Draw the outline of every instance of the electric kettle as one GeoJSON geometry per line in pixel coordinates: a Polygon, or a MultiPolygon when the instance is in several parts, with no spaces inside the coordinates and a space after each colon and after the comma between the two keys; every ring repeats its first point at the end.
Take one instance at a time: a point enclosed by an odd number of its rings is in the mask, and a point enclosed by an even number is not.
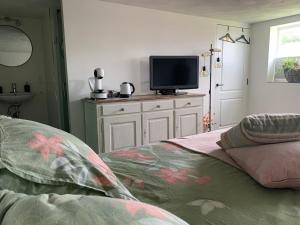
{"type": "Polygon", "coordinates": [[[133,84],[129,82],[123,82],[120,86],[120,97],[123,98],[128,98],[135,92],[135,88],[133,84]]]}

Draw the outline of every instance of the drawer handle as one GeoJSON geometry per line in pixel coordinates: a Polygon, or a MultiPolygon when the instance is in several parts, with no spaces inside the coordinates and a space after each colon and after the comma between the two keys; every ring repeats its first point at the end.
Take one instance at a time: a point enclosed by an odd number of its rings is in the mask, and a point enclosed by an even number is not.
{"type": "Polygon", "coordinates": [[[121,108],[120,111],[123,112],[126,110],[123,108],[121,108]]]}
{"type": "Polygon", "coordinates": [[[185,105],[189,105],[187,106],[191,105],[191,102],[189,102],[185,105]]]}
{"type": "Polygon", "coordinates": [[[161,108],[161,106],[159,105],[157,105],[156,108],[161,108]]]}

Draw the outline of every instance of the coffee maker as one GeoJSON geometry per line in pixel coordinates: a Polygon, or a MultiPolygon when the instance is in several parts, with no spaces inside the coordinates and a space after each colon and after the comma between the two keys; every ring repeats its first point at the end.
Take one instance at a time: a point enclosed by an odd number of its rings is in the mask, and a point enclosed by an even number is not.
{"type": "Polygon", "coordinates": [[[94,99],[105,99],[107,98],[107,94],[102,87],[102,80],[104,77],[104,70],[101,68],[96,68],[94,71],[94,77],[89,78],[88,80],[90,88],[92,92],[91,91],[90,97],[94,99]]]}

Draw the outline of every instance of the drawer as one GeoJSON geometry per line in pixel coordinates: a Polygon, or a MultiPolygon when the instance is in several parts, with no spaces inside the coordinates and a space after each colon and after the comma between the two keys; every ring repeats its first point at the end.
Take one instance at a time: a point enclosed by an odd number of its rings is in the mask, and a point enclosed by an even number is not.
{"type": "Polygon", "coordinates": [[[165,110],[173,109],[173,100],[163,100],[161,101],[147,101],[142,103],[142,108],[144,112],[152,111],[165,110]]]}
{"type": "Polygon", "coordinates": [[[175,108],[183,108],[199,106],[203,106],[203,98],[201,97],[202,98],[196,97],[198,98],[194,97],[196,98],[190,98],[176,99],[175,102],[175,108]]]}
{"type": "Polygon", "coordinates": [[[102,105],[102,113],[104,116],[107,115],[116,115],[132,113],[136,113],[141,112],[141,104],[139,103],[132,103],[126,104],[122,103],[124,104],[108,104],[102,105]]]}

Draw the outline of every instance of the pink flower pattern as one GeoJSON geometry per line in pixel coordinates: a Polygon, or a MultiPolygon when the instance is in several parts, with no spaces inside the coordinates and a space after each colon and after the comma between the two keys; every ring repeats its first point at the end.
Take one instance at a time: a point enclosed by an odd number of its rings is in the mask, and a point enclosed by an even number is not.
{"type": "Polygon", "coordinates": [[[199,177],[195,179],[195,183],[202,185],[206,185],[207,184],[211,181],[211,177],[207,176],[203,176],[199,177]]]}
{"type": "Polygon", "coordinates": [[[136,149],[128,149],[130,150],[126,150],[116,151],[110,154],[113,156],[118,157],[122,157],[130,159],[138,160],[142,161],[147,160],[153,160],[154,158],[154,157],[149,155],[145,155],[138,150],[136,149]]]}
{"type": "Polygon", "coordinates": [[[156,173],[156,175],[164,180],[168,183],[171,184],[175,184],[179,181],[184,182],[188,180],[188,173],[189,169],[185,168],[176,169],[162,168],[156,173]]]}
{"type": "Polygon", "coordinates": [[[130,214],[131,216],[135,216],[139,211],[144,211],[144,213],[150,216],[152,216],[160,219],[164,219],[165,217],[165,213],[160,209],[154,206],[153,206],[143,203],[135,201],[131,201],[118,199],[119,202],[125,205],[126,209],[130,214]]]}
{"type": "Polygon", "coordinates": [[[94,177],[94,182],[96,185],[100,185],[106,187],[111,187],[112,185],[112,184],[109,179],[102,175],[103,176],[94,177]]]}
{"type": "Polygon", "coordinates": [[[138,180],[134,180],[134,184],[137,188],[142,189],[146,188],[145,187],[145,185],[144,180],[140,179],[136,179],[138,180]]]}
{"type": "Polygon", "coordinates": [[[123,184],[129,187],[135,187],[139,189],[143,189],[142,190],[145,188],[145,184],[144,180],[140,179],[134,179],[127,177],[126,176],[123,180],[123,184]]]}
{"type": "Polygon", "coordinates": [[[130,186],[132,183],[132,179],[128,177],[126,177],[124,178],[122,183],[126,186],[130,187],[130,186]]]}
{"type": "Polygon", "coordinates": [[[38,132],[34,132],[36,133],[33,133],[33,137],[28,144],[30,148],[37,150],[40,152],[44,160],[48,160],[50,152],[51,153],[56,154],[57,157],[61,156],[65,153],[64,152],[60,145],[63,141],[63,138],[57,136],[53,136],[49,138],[48,138],[44,135],[38,132]]]}
{"type": "Polygon", "coordinates": [[[161,144],[161,146],[164,150],[171,151],[176,151],[177,152],[182,150],[177,146],[173,144],[167,143],[163,143],[165,144],[161,144]]]}

